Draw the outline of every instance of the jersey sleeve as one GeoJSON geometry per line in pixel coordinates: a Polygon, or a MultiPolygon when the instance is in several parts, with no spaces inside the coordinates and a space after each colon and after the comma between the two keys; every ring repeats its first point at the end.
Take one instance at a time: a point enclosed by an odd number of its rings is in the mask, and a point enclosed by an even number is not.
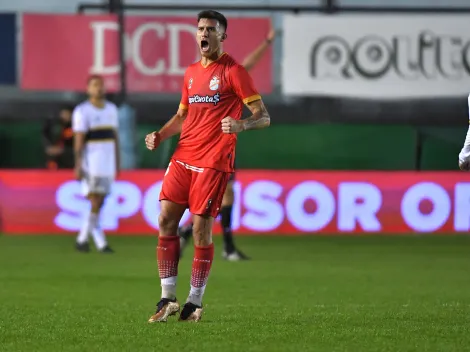
{"type": "Polygon", "coordinates": [[[237,96],[242,100],[244,104],[247,104],[254,101],[262,99],[254,85],[252,78],[244,67],[240,65],[235,65],[229,71],[232,88],[237,96]]]}
{"type": "Polygon", "coordinates": [[[112,123],[114,128],[117,129],[119,128],[119,110],[116,105],[113,105],[113,118],[112,123]]]}
{"type": "Polygon", "coordinates": [[[182,93],[181,100],[179,105],[179,109],[186,110],[189,108],[188,86],[188,80],[187,82],[188,77],[187,73],[185,73],[183,85],[182,89],[182,93]]]}
{"type": "Polygon", "coordinates": [[[78,107],[74,109],[72,116],[72,126],[73,132],[77,133],[78,132],[87,132],[89,128],[88,123],[85,117],[82,113],[80,107],[79,109],[78,107]]]}

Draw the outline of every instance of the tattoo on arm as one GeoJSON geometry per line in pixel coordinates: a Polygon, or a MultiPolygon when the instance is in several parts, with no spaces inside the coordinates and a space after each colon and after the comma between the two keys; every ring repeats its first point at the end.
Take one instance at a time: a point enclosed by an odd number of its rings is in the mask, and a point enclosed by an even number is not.
{"type": "Polygon", "coordinates": [[[270,124],[270,117],[268,112],[261,99],[247,104],[247,106],[250,110],[253,115],[243,120],[243,126],[244,130],[261,129],[268,127],[270,124]]]}

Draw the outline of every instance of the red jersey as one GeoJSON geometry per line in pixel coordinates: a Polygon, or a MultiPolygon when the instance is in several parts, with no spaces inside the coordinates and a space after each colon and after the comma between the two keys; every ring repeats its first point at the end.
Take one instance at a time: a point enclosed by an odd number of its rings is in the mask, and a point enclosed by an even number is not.
{"type": "Polygon", "coordinates": [[[233,172],[237,134],[223,134],[221,127],[221,120],[228,116],[238,120],[241,119],[244,104],[261,99],[248,72],[231,57],[224,52],[218,60],[204,67],[200,61],[189,66],[185,73],[180,109],[188,109],[188,114],[183,124],[179,142],[172,158],[200,168],[206,167],[225,172],[233,172]]]}

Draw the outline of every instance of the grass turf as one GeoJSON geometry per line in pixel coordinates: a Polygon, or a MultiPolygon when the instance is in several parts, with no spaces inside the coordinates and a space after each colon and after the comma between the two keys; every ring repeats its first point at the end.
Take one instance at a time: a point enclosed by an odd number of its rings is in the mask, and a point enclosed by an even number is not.
{"type": "MultiPolygon", "coordinates": [[[[356,352],[379,351],[470,351],[470,237],[238,237],[240,247],[255,258],[251,262],[229,263],[220,259],[220,238],[216,239],[216,259],[206,292],[203,321],[197,324],[179,323],[174,319],[165,324],[146,324],[159,297],[159,284],[154,256],[156,239],[143,237],[109,239],[118,253],[111,255],[74,253],[72,237],[4,237],[0,238],[0,351],[268,351],[352,351],[356,352]]],[[[188,251],[180,264],[179,299],[184,302],[188,291],[192,251],[188,251]]]]}

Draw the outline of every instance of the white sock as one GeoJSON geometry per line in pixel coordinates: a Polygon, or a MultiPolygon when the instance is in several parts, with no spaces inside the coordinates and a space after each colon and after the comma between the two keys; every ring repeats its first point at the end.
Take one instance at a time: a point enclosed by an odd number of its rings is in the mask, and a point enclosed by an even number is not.
{"type": "Polygon", "coordinates": [[[106,237],[104,233],[101,229],[99,221],[99,214],[94,214],[96,217],[94,225],[92,229],[92,233],[93,239],[98,250],[100,250],[104,249],[107,245],[106,237]]]}
{"type": "Polygon", "coordinates": [[[191,285],[190,292],[188,297],[187,302],[190,302],[198,306],[202,306],[202,300],[206,286],[205,285],[202,287],[195,287],[191,285]]]}
{"type": "Polygon", "coordinates": [[[82,244],[88,242],[89,235],[91,234],[92,230],[95,226],[97,219],[97,214],[92,213],[90,212],[88,216],[82,224],[82,225],[81,229],[77,238],[77,243],[82,244]]]}
{"type": "Polygon", "coordinates": [[[176,297],[176,288],[177,276],[172,276],[174,277],[170,277],[162,279],[161,280],[162,293],[161,298],[175,299],[176,297]]]}

